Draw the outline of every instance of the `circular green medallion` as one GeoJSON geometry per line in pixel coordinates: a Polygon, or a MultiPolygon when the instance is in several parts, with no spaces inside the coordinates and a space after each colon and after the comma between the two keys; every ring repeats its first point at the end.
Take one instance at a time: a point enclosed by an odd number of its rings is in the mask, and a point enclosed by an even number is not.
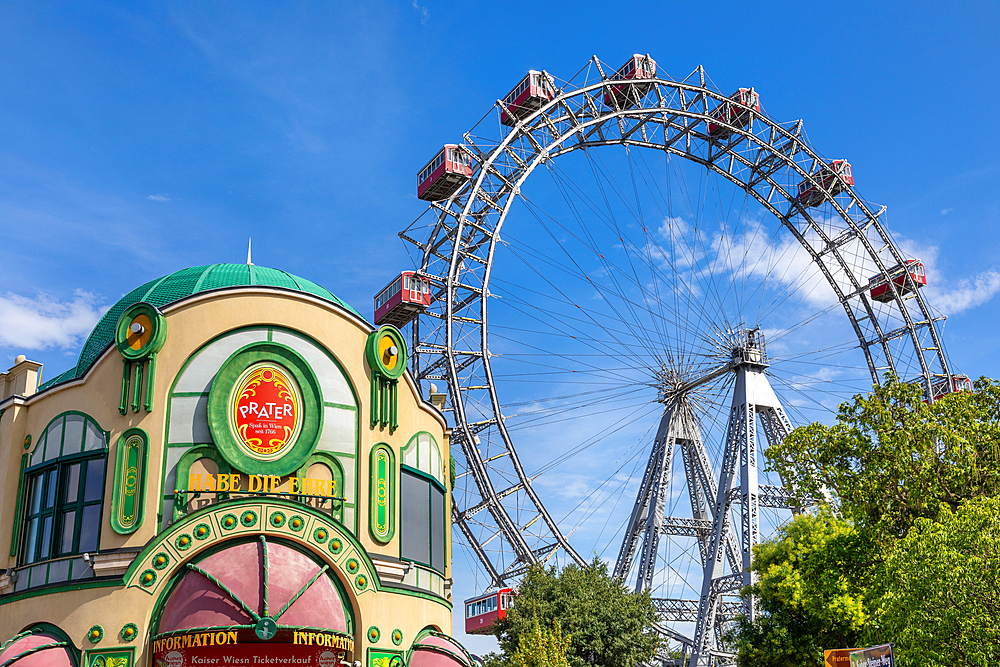
{"type": "Polygon", "coordinates": [[[255,633],[261,640],[269,640],[277,634],[277,625],[274,619],[265,616],[256,622],[254,629],[255,629],[255,633]]]}
{"type": "Polygon", "coordinates": [[[209,395],[208,414],[210,428],[218,450],[233,468],[249,474],[282,476],[297,470],[313,451],[322,429],[323,415],[323,398],[317,378],[306,360],[289,347],[275,343],[254,343],[238,350],[223,365],[213,381],[209,395]]]}

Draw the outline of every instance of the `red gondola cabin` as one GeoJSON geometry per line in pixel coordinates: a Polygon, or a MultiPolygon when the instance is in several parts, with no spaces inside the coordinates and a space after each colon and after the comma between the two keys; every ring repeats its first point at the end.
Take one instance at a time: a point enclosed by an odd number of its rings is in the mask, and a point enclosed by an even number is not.
{"type": "Polygon", "coordinates": [[[525,118],[555,98],[554,86],[551,78],[547,73],[531,70],[503,100],[500,119],[502,124],[509,126],[515,125],[516,121],[525,118]]]}
{"type": "Polygon", "coordinates": [[[465,630],[467,634],[492,634],[492,626],[499,619],[505,618],[507,611],[510,607],[514,594],[511,588],[502,588],[497,591],[465,601],[465,630]]]}
{"type": "Polygon", "coordinates": [[[430,283],[426,278],[422,278],[412,271],[404,271],[379,292],[374,301],[375,310],[374,319],[376,325],[389,324],[397,327],[401,327],[410,322],[431,303],[430,283]]]}
{"type": "Polygon", "coordinates": [[[441,150],[418,174],[418,198],[429,201],[437,201],[449,198],[465,183],[470,179],[472,174],[471,157],[463,148],[457,145],[445,145],[441,150]]]}
{"type": "MultiPolygon", "coordinates": [[[[924,265],[917,258],[905,261],[905,269],[903,264],[897,265],[888,270],[891,282],[896,285],[896,290],[901,296],[914,292],[927,283],[924,265]]],[[[889,281],[882,275],[872,276],[869,282],[870,295],[873,300],[884,303],[893,301],[895,297],[889,281]]]]}
{"type": "MultiPolygon", "coordinates": [[[[812,175],[814,180],[818,183],[833,196],[841,193],[849,186],[853,186],[854,182],[850,164],[845,160],[834,160],[829,165],[825,165],[812,175]]],[[[803,206],[810,207],[817,206],[825,200],[824,192],[816,187],[808,180],[803,180],[798,187],[798,200],[803,206]]]]}
{"type": "MultiPolygon", "coordinates": [[[[854,177],[851,173],[851,165],[845,160],[835,160],[829,164],[822,167],[811,176],[833,196],[838,195],[854,183],[854,177]]],[[[822,191],[807,180],[799,183],[799,202],[804,206],[818,206],[823,203],[825,197],[822,191]]]]}
{"type": "Polygon", "coordinates": [[[948,394],[958,392],[973,390],[972,382],[968,376],[959,374],[954,374],[951,378],[950,382],[946,379],[936,383],[932,384],[932,390],[933,400],[937,400],[948,394]]]}
{"type": "Polygon", "coordinates": [[[748,125],[752,117],[750,110],[743,108],[737,104],[746,106],[759,114],[760,110],[759,96],[753,89],[740,88],[737,92],[730,96],[729,101],[724,101],[709,113],[710,117],[720,122],[718,123],[708,122],[708,134],[714,138],[728,138],[733,132],[732,127],[744,128],[748,125]]]}
{"type": "MultiPolygon", "coordinates": [[[[634,84],[614,84],[605,88],[603,101],[606,106],[614,106],[616,102],[618,107],[625,109],[638,105],[639,101],[651,88],[652,83],[634,84]]],[[[647,55],[636,54],[627,62],[610,78],[614,81],[625,81],[635,79],[651,79],[655,77],[657,70],[655,61],[647,55]]]]}

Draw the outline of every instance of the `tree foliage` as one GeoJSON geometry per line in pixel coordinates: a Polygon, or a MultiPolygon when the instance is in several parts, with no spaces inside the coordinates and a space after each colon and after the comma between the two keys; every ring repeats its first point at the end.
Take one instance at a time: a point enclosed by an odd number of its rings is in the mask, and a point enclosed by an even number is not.
{"type": "Polygon", "coordinates": [[[821,649],[894,642],[900,665],[1000,665],[997,649],[1000,612],[1000,528],[998,524],[1000,489],[1000,383],[984,378],[976,382],[975,391],[952,394],[927,405],[921,387],[892,380],[870,393],[840,406],[836,425],[813,424],[795,430],[785,441],[766,452],[770,468],[779,472],[789,489],[805,495],[830,497],[834,504],[813,515],[799,516],[756,550],[753,568],[761,577],[755,588],[763,613],[755,623],[740,622],[729,640],[739,649],[740,666],[781,665],[792,667],[823,664],[821,649]]]}
{"type": "Polygon", "coordinates": [[[923,389],[917,385],[890,380],[867,396],[862,395],[840,406],[836,425],[828,426],[817,423],[796,429],[784,442],[766,451],[771,469],[778,471],[787,485],[803,493],[819,497],[826,490],[835,493],[843,515],[876,532],[885,539],[902,537],[917,518],[934,519],[945,506],[954,512],[963,500],[1000,493],[1000,383],[984,378],[976,382],[975,391],[950,394],[928,406],[923,401],[923,389]]]}
{"type": "Polygon", "coordinates": [[[567,656],[570,644],[569,639],[563,635],[560,622],[556,621],[551,629],[543,629],[535,618],[526,640],[520,642],[517,649],[510,659],[511,667],[569,667],[569,661],[567,656]]]}
{"type": "Polygon", "coordinates": [[[835,516],[828,508],[814,514],[803,514],[783,526],[774,538],[755,547],[752,569],[758,574],[758,582],[746,592],[756,594],[762,613],[756,622],[740,621],[730,641],[739,652],[739,667],[762,667],[776,665],[787,667],[822,665],[824,649],[855,647],[868,617],[864,602],[866,589],[858,584],[865,580],[870,564],[871,545],[852,523],[835,516]]]}
{"type": "Polygon", "coordinates": [[[936,520],[918,519],[914,527],[889,555],[873,586],[875,620],[870,635],[889,638],[897,643],[900,667],[934,665],[981,667],[1000,665],[1000,505],[1000,498],[981,498],[965,502],[955,514],[945,508],[936,520]]]}
{"type": "Polygon", "coordinates": [[[649,629],[658,618],[649,593],[637,594],[626,591],[622,584],[611,577],[605,564],[596,559],[584,568],[569,564],[560,571],[555,568],[533,567],[520,583],[517,595],[505,618],[497,622],[494,629],[505,658],[511,661],[526,644],[530,647],[535,627],[550,628],[557,622],[569,643],[568,662],[571,667],[584,667],[592,663],[604,667],[632,667],[651,658],[658,647],[659,637],[649,629]]]}

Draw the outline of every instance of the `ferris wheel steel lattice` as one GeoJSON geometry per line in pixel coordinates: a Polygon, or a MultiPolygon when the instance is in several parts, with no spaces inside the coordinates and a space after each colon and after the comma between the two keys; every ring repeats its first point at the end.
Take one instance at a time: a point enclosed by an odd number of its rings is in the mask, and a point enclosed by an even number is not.
{"type": "MultiPolygon", "coordinates": [[[[738,614],[756,614],[753,603],[736,596],[753,579],[746,569],[753,544],[813,500],[791,496],[762,466],[757,445],[780,443],[795,421],[803,421],[890,375],[922,383],[929,397],[955,386],[933,312],[920,290],[924,267],[894,244],[884,225],[884,213],[857,194],[847,161],[825,159],[808,143],[801,121],[777,122],[764,113],[753,88],[727,94],[713,87],[700,67],[681,81],[663,75],[649,56],[637,55],[616,71],[595,58],[567,81],[534,71],[455,145],[445,147],[440,161],[456,159],[451,181],[437,181],[439,199],[399,236],[412,248],[418,276],[431,284],[431,302],[411,324],[414,376],[448,386],[444,411],[453,423],[452,449],[459,452],[452,519],[495,587],[513,583],[536,563],[585,561],[538,496],[538,473],[557,469],[570,486],[566,461],[599,460],[608,473],[566,516],[605,517],[595,545],[610,531],[620,537],[614,572],[637,590],[651,590],[663,620],[659,630],[693,656],[693,665],[731,662],[721,643],[721,630],[738,614]]],[[[420,175],[429,179],[439,165],[433,160],[420,175]]]]}

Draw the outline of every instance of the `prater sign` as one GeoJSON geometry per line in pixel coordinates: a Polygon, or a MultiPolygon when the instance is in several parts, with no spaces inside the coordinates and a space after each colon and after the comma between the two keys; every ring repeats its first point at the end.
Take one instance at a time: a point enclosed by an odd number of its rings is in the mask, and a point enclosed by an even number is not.
{"type": "Polygon", "coordinates": [[[237,435],[239,443],[251,456],[261,460],[270,460],[280,457],[284,449],[294,443],[300,432],[302,423],[301,404],[301,392],[289,372],[274,363],[264,362],[248,367],[237,381],[236,389],[233,393],[230,415],[232,431],[237,435]]]}

